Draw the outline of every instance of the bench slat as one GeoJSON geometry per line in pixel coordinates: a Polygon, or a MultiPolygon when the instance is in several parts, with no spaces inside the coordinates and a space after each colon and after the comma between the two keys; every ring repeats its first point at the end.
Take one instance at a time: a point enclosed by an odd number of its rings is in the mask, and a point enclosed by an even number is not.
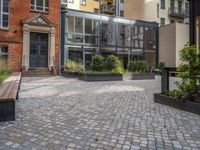
{"type": "Polygon", "coordinates": [[[0,99],[2,95],[7,88],[8,88],[9,84],[10,83],[4,83],[4,84],[0,86],[0,99]]]}
{"type": "Polygon", "coordinates": [[[20,85],[21,79],[21,73],[12,73],[12,76],[10,77],[4,82],[2,83],[4,84],[0,85],[0,102],[7,102],[11,101],[9,102],[15,101],[17,97],[18,91],[20,85]]]}
{"type": "Polygon", "coordinates": [[[17,96],[19,84],[19,82],[14,82],[14,84],[10,93],[9,94],[8,98],[12,98],[11,99],[13,98],[15,100],[17,96]]]}
{"type": "Polygon", "coordinates": [[[1,96],[2,99],[8,98],[11,91],[13,87],[14,83],[14,81],[10,81],[12,82],[9,82],[9,86],[7,88],[3,93],[1,96]]]}

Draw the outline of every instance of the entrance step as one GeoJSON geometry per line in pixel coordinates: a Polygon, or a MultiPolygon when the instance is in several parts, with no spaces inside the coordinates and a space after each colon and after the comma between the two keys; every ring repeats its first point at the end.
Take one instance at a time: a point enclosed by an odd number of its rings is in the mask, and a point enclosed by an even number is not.
{"type": "Polygon", "coordinates": [[[52,72],[48,70],[50,69],[47,68],[31,68],[22,76],[27,77],[51,77],[52,76],[52,72]]]}

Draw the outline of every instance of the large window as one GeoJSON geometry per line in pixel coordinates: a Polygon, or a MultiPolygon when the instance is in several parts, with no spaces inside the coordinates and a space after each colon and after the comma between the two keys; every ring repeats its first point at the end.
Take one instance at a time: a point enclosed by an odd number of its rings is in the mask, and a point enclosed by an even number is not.
{"type": "Polygon", "coordinates": [[[9,4],[8,0],[0,0],[0,28],[8,28],[8,24],[9,20],[8,22],[9,18],[9,4]]]}
{"type": "Polygon", "coordinates": [[[181,14],[182,12],[182,1],[179,0],[178,3],[178,13],[181,14]]]}
{"type": "Polygon", "coordinates": [[[48,12],[49,8],[49,4],[48,0],[31,0],[31,10],[44,12],[48,12]]]}
{"type": "Polygon", "coordinates": [[[165,0],[161,0],[161,9],[165,9],[165,0]]]}

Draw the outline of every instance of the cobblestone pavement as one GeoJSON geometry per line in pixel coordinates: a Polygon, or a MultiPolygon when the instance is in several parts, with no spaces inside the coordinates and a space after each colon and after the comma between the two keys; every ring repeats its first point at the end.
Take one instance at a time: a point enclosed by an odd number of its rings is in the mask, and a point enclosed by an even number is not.
{"type": "Polygon", "coordinates": [[[200,116],[162,105],[153,103],[153,92],[160,92],[160,80],[157,76],[156,80],[111,82],[94,82],[88,83],[83,81],[79,81],[75,79],[68,79],[60,77],[54,77],[52,78],[23,78],[20,92],[19,99],[16,103],[16,121],[7,123],[0,123],[0,149],[4,150],[21,149],[44,150],[48,149],[63,150],[67,149],[71,150],[75,149],[86,150],[119,150],[156,149],[200,149],[200,116]]]}

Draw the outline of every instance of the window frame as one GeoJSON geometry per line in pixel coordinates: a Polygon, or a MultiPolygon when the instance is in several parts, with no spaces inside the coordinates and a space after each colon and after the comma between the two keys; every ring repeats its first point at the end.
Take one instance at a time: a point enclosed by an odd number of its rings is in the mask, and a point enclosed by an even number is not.
{"type": "Polygon", "coordinates": [[[166,19],[164,18],[160,18],[160,26],[165,26],[166,24],[166,19]]]}
{"type": "Polygon", "coordinates": [[[43,6],[41,7],[42,6],[37,6],[37,0],[33,0],[34,2],[34,4],[32,4],[32,0],[31,0],[30,7],[31,11],[33,11],[47,13],[49,12],[49,0],[41,0],[43,1],[43,6]],[[37,7],[40,7],[44,10],[38,10],[37,7]],[[46,6],[46,1],[48,2],[48,6],[46,6]]]}
{"type": "Polygon", "coordinates": [[[124,11],[122,10],[120,10],[120,17],[124,17],[124,11]]]}
{"type": "Polygon", "coordinates": [[[160,0],[160,9],[161,9],[165,10],[166,8],[166,0],[160,0]]]}
{"type": "Polygon", "coordinates": [[[87,1],[85,0],[80,0],[80,5],[82,5],[86,6],[87,1]]]}
{"type": "Polygon", "coordinates": [[[9,14],[10,10],[9,9],[10,9],[9,4],[9,0],[8,2],[8,12],[5,12],[3,11],[4,7],[4,1],[6,0],[0,0],[1,5],[0,6],[0,29],[8,29],[9,27],[9,14]],[[8,25],[7,26],[3,26],[3,21],[4,23],[3,19],[4,17],[2,16],[6,15],[8,19],[7,18],[8,25]]]}
{"type": "Polygon", "coordinates": [[[60,2],[65,3],[74,3],[74,0],[63,0],[60,2]]]}

